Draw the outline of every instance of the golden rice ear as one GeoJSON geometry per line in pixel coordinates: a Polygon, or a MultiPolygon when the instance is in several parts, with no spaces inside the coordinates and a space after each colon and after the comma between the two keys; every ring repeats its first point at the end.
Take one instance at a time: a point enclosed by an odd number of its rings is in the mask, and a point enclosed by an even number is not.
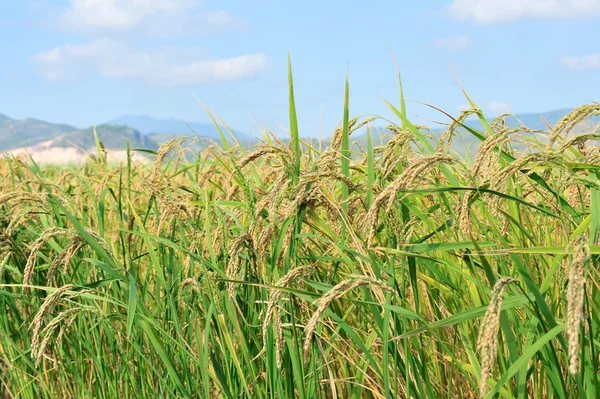
{"type": "Polygon", "coordinates": [[[497,356],[498,339],[500,316],[502,308],[503,299],[503,295],[509,285],[517,280],[509,277],[505,277],[497,280],[492,291],[492,296],[488,305],[481,327],[478,339],[478,343],[477,347],[480,353],[481,359],[480,395],[483,399],[487,392],[487,381],[491,374],[491,371],[497,356]]]}
{"type": "MultiPolygon", "coordinates": [[[[518,175],[526,166],[530,171],[533,166],[544,166],[549,168],[551,165],[561,166],[562,161],[559,154],[552,152],[541,152],[524,155],[516,159],[503,168],[498,170],[489,176],[489,186],[490,190],[501,192],[505,192],[506,187],[505,186],[513,176],[521,177],[518,175]]],[[[501,197],[496,195],[491,195],[490,197],[489,206],[494,216],[497,216],[500,205],[501,197]]]]}
{"type": "Polygon", "coordinates": [[[71,260],[79,251],[85,244],[85,242],[82,238],[77,236],[71,239],[71,240],[63,250],[58,257],[55,258],[49,268],[46,274],[46,279],[51,285],[54,281],[54,278],[57,271],[62,264],[63,268],[63,274],[65,274],[68,266],[71,260]]]}
{"type": "Polygon", "coordinates": [[[392,206],[397,194],[407,189],[413,188],[416,181],[421,178],[425,171],[438,164],[450,164],[455,162],[454,158],[450,156],[441,154],[431,155],[415,159],[410,166],[405,169],[403,173],[382,190],[373,202],[362,224],[362,228],[369,229],[368,241],[369,245],[372,241],[377,224],[379,219],[378,215],[381,208],[387,203],[387,210],[392,206]]]}
{"type": "Polygon", "coordinates": [[[159,175],[164,160],[170,151],[171,151],[186,140],[181,138],[177,138],[169,141],[161,145],[159,149],[155,158],[154,165],[154,175],[159,175]]]}
{"type": "Polygon", "coordinates": [[[310,353],[311,345],[313,336],[319,321],[322,315],[333,301],[339,299],[345,295],[350,291],[361,286],[368,286],[372,289],[378,289],[390,292],[394,291],[383,282],[369,277],[353,275],[334,286],[317,301],[318,307],[305,326],[305,338],[303,347],[305,362],[307,361],[310,353]]]}
{"type": "Polygon", "coordinates": [[[8,262],[13,254],[13,252],[9,250],[2,255],[5,255],[1,258],[0,263],[0,279],[2,278],[4,271],[8,262]]]}
{"type": "Polygon", "coordinates": [[[39,253],[42,248],[47,242],[56,237],[63,236],[71,237],[77,233],[73,230],[58,228],[54,228],[45,231],[32,245],[30,253],[28,257],[23,274],[23,285],[30,285],[32,279],[33,273],[38,256],[39,253]]]}
{"type": "Polygon", "coordinates": [[[587,104],[575,109],[563,117],[555,126],[552,130],[549,137],[549,141],[546,147],[546,150],[550,150],[562,133],[567,136],[572,129],[584,120],[600,114],[600,104],[595,103],[593,104],[587,104]]]}
{"type": "Polygon", "coordinates": [[[381,164],[381,179],[386,180],[390,175],[396,169],[398,165],[408,165],[409,160],[415,157],[409,145],[412,140],[414,140],[414,136],[409,130],[403,130],[396,126],[390,125],[385,128],[389,130],[393,133],[393,135],[384,147],[380,147],[374,150],[383,152],[381,164]]]}
{"type": "Polygon", "coordinates": [[[567,292],[567,328],[566,333],[568,340],[569,371],[572,375],[576,375],[578,371],[580,348],[580,338],[579,334],[583,316],[582,317],[585,291],[585,265],[590,256],[587,234],[584,234],[576,239],[571,245],[574,249],[572,260],[569,271],[569,280],[567,292]]]}
{"type": "MultiPolygon", "coordinates": [[[[230,258],[226,270],[226,274],[230,280],[237,280],[237,275],[241,269],[243,261],[241,257],[239,256],[244,249],[245,246],[248,246],[254,250],[254,241],[252,237],[249,233],[245,233],[236,238],[230,245],[229,254],[230,258]]],[[[235,298],[235,289],[236,283],[232,282],[227,282],[227,290],[231,301],[235,298]]]]}
{"type": "MultiPolygon", "coordinates": [[[[341,147],[342,141],[342,137],[343,129],[341,123],[335,130],[332,137],[331,144],[331,148],[335,151],[337,152],[341,147]]],[[[349,128],[349,130],[352,130],[352,128],[357,122],[359,118],[360,117],[354,117],[354,118],[350,120],[348,124],[349,128]]],[[[370,122],[366,121],[365,124],[370,122]]]]}
{"type": "Polygon", "coordinates": [[[66,292],[76,287],[72,284],[67,284],[57,289],[45,298],[45,300],[39,308],[31,324],[33,328],[31,347],[32,356],[37,360],[41,357],[41,353],[39,350],[41,342],[39,338],[42,330],[42,325],[44,317],[59,303],[62,297],[66,292]]]}
{"type": "Polygon", "coordinates": [[[453,137],[457,134],[456,132],[457,128],[461,126],[469,116],[477,114],[479,110],[472,108],[465,110],[460,112],[459,116],[450,123],[444,132],[443,132],[438,140],[438,143],[436,148],[436,152],[443,153],[448,153],[450,149],[452,142],[453,137]]]}
{"type": "Polygon", "coordinates": [[[600,128],[600,123],[592,133],[582,134],[573,137],[567,140],[562,144],[560,146],[557,151],[559,153],[563,153],[567,150],[572,147],[581,147],[585,152],[586,148],[585,144],[589,141],[596,141],[600,139],[600,135],[597,133],[600,128]]]}
{"type": "Polygon", "coordinates": [[[494,151],[495,148],[507,142],[510,138],[509,134],[518,131],[518,129],[510,130],[506,128],[502,129],[495,135],[487,137],[479,146],[471,168],[471,176],[476,178],[483,174],[482,181],[489,177],[489,167],[485,168],[498,159],[497,155],[494,151]],[[488,173],[483,173],[484,171],[488,173]]]}
{"type": "Polygon", "coordinates": [[[267,309],[265,313],[262,326],[263,343],[266,351],[266,346],[269,326],[273,324],[275,328],[276,356],[276,361],[279,368],[283,363],[283,351],[285,343],[283,339],[283,331],[281,323],[281,311],[278,306],[280,300],[283,292],[280,288],[288,287],[295,281],[307,276],[311,274],[315,268],[314,264],[295,267],[289,271],[275,284],[275,288],[271,289],[267,305],[267,309]]]}
{"type": "Polygon", "coordinates": [[[475,192],[473,191],[467,191],[464,196],[462,200],[461,205],[459,212],[459,219],[460,233],[463,239],[468,240],[472,240],[473,233],[471,221],[470,216],[470,201],[473,196],[475,192]]]}

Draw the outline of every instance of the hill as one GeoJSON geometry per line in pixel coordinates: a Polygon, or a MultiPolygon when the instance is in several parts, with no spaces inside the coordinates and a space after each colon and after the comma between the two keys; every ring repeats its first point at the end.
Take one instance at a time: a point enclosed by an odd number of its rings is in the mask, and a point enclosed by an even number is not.
{"type": "MultiPolygon", "coordinates": [[[[55,124],[34,119],[16,120],[0,114],[0,153],[9,152],[14,155],[25,154],[30,155],[39,163],[81,164],[92,154],[96,153],[96,145],[94,135],[94,128],[80,129],[64,124],[55,124]]],[[[105,124],[95,127],[99,139],[107,150],[109,159],[114,161],[118,161],[125,158],[125,149],[129,140],[131,148],[158,149],[159,144],[131,127],[105,124]]]]}
{"type": "MultiPolygon", "coordinates": [[[[192,122],[188,125],[183,121],[172,118],[168,119],[158,119],[146,116],[127,115],[116,119],[113,122],[97,126],[96,131],[105,148],[115,150],[124,150],[128,140],[132,148],[156,149],[163,143],[177,137],[191,137],[184,145],[193,150],[203,149],[204,138],[221,142],[217,129],[213,124],[192,122]]],[[[86,153],[96,148],[92,128],[82,129],[66,124],[51,123],[31,118],[18,121],[0,113],[0,152],[18,149],[27,149],[33,153],[43,147],[46,152],[49,147],[59,149],[76,148],[86,153]]],[[[546,131],[547,127],[544,121],[553,126],[565,115],[572,110],[565,108],[552,111],[539,113],[525,113],[507,117],[506,121],[509,126],[518,126],[519,122],[533,130],[546,131]]],[[[460,128],[451,148],[463,155],[474,149],[480,141],[460,128]]],[[[385,145],[392,134],[383,127],[373,127],[374,145],[385,145]]],[[[355,149],[366,148],[366,128],[352,134],[351,140],[355,149]]],[[[233,132],[244,146],[250,146],[256,141],[248,139],[248,135],[235,131],[233,132]]],[[[467,126],[480,130],[482,126],[476,118],[472,117],[465,122],[467,126]]],[[[589,130],[590,126],[600,122],[599,116],[586,120],[586,129],[589,130]]],[[[446,127],[433,127],[432,132],[432,140],[444,131],[446,127]]],[[[583,127],[574,129],[573,134],[583,131],[583,127]]],[[[315,139],[306,139],[316,144],[315,139]]],[[[322,144],[327,145],[327,138],[322,144]]],[[[229,136],[224,127],[223,132],[229,136]]],[[[540,140],[545,139],[541,135],[540,140]]]]}
{"type": "MultiPolygon", "coordinates": [[[[552,127],[556,125],[560,119],[572,111],[572,109],[564,108],[551,111],[539,113],[526,113],[518,114],[506,117],[506,124],[510,127],[516,127],[523,125],[534,131],[547,132],[548,130],[546,123],[552,127]]],[[[457,133],[452,142],[452,150],[462,155],[473,154],[480,142],[477,138],[472,135],[463,128],[460,127],[456,129],[457,133]]],[[[392,132],[381,126],[372,126],[373,141],[375,146],[385,145],[392,136],[392,132]]],[[[570,136],[592,131],[594,126],[600,122],[600,116],[596,116],[586,120],[572,130],[570,136]]],[[[359,151],[360,148],[365,149],[367,146],[366,128],[359,130],[350,137],[355,146],[355,150],[359,151]]],[[[476,117],[472,116],[466,120],[465,125],[476,130],[483,131],[483,127],[476,117]]],[[[431,129],[432,137],[431,143],[434,143],[437,139],[446,129],[446,127],[434,127],[431,129]]],[[[535,136],[537,140],[543,141],[546,139],[542,133],[535,136]]],[[[493,120],[493,117],[487,120],[489,121],[493,120]]]]}
{"type": "Polygon", "coordinates": [[[5,115],[0,114],[0,151],[33,145],[45,141],[64,135],[72,133],[78,130],[77,128],[66,124],[55,124],[31,118],[23,120],[13,119],[5,115]]]}
{"type": "MultiPolygon", "coordinates": [[[[525,113],[508,116],[505,119],[507,126],[512,127],[517,127],[522,124],[532,130],[543,131],[547,131],[548,129],[546,123],[552,127],[556,125],[563,117],[573,110],[568,108],[564,108],[551,111],[538,113],[525,113]]],[[[466,125],[477,129],[482,129],[482,126],[477,118],[471,117],[467,120],[466,125]]],[[[587,123],[600,123],[600,116],[596,116],[586,120],[587,123]]],[[[494,118],[487,118],[490,121],[494,118]]]]}
{"type": "MultiPolygon", "coordinates": [[[[13,119],[0,113],[0,151],[10,150],[34,146],[43,143],[52,142],[54,146],[65,148],[71,146],[79,147],[85,150],[95,147],[93,128],[81,129],[65,124],[56,124],[30,118],[23,120],[13,119]]],[[[108,124],[104,124],[96,127],[99,138],[106,148],[117,149],[125,149],[127,140],[129,140],[131,147],[154,149],[158,147],[157,143],[131,127],[108,124]]]]}
{"type": "MultiPolygon", "coordinates": [[[[167,141],[173,138],[185,136],[197,136],[205,138],[210,138],[219,141],[219,136],[218,131],[214,124],[210,123],[189,122],[174,118],[160,119],[147,116],[129,115],[125,115],[112,120],[110,123],[129,126],[147,135],[160,135],[161,139],[167,141]]],[[[232,131],[240,141],[247,140],[248,136],[246,134],[236,131],[232,131]]],[[[221,130],[227,134],[226,127],[220,126],[221,130]]]]}
{"type": "MultiPolygon", "coordinates": [[[[95,129],[99,139],[107,149],[125,149],[128,140],[131,148],[157,149],[159,144],[131,127],[107,124],[96,126],[95,129]]],[[[58,145],[65,146],[75,146],[86,149],[95,148],[94,128],[87,129],[73,132],[67,135],[63,136],[63,140],[60,140],[58,145]]]]}

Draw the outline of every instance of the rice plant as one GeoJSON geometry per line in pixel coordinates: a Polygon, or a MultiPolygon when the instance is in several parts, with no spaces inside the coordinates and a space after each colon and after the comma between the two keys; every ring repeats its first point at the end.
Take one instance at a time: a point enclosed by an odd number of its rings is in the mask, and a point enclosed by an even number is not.
{"type": "Polygon", "coordinates": [[[600,217],[600,148],[594,131],[575,136],[571,130],[600,111],[600,104],[584,105],[566,116],[543,137],[522,126],[505,126],[505,115],[489,122],[470,99],[472,108],[450,122],[445,133],[432,141],[430,131],[409,121],[402,93],[399,107],[385,102],[399,120],[387,128],[392,137],[379,145],[374,130],[383,120],[351,116],[349,81],[340,108],[341,123],[329,142],[317,146],[301,137],[295,109],[291,66],[289,70],[290,140],[285,140],[266,130],[260,143],[248,150],[222,132],[222,143],[207,142],[202,151],[192,153],[175,140],[160,147],[150,165],[129,160],[118,166],[105,161],[102,145],[82,168],[42,167],[29,159],[8,157],[0,162],[0,388],[5,398],[477,398],[599,398],[600,298],[598,268],[600,217]],[[459,156],[450,146],[453,136],[471,135],[481,143],[470,159],[459,156]],[[357,151],[352,141],[367,129],[367,149],[357,151]],[[481,130],[464,125],[468,114],[480,118],[481,130]]]}

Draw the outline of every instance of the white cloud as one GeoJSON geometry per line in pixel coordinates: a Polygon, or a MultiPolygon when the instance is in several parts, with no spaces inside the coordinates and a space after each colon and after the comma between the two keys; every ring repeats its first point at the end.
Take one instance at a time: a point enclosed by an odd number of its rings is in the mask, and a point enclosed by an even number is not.
{"type": "Polygon", "coordinates": [[[163,14],[152,19],[152,23],[147,27],[146,31],[151,34],[161,36],[168,36],[198,33],[203,34],[223,31],[244,29],[248,26],[247,22],[237,17],[226,11],[221,10],[219,11],[212,11],[201,13],[191,13],[181,14],[176,16],[163,14]]]}
{"type": "Polygon", "coordinates": [[[500,114],[508,112],[511,112],[512,108],[512,105],[510,104],[497,101],[493,101],[488,104],[488,108],[491,113],[496,114],[500,114]]]}
{"type": "Polygon", "coordinates": [[[469,36],[461,35],[456,35],[454,36],[446,37],[439,40],[435,43],[436,47],[445,49],[449,51],[453,51],[453,52],[465,50],[469,48],[473,45],[473,41],[469,36]]]}
{"type": "Polygon", "coordinates": [[[137,78],[162,86],[179,86],[244,79],[254,77],[268,67],[268,58],[263,54],[250,54],[227,58],[216,58],[199,49],[180,50],[171,48],[148,51],[142,51],[130,48],[125,44],[108,39],[103,39],[84,44],[67,44],[33,56],[30,60],[38,66],[40,74],[49,80],[77,79],[87,74],[96,73],[111,79],[137,78]]]}
{"type": "Polygon", "coordinates": [[[564,57],[561,61],[568,69],[573,70],[587,70],[600,69],[600,52],[595,54],[590,54],[581,56],[569,57],[564,57]]]}
{"type": "Polygon", "coordinates": [[[570,18],[583,16],[600,15],[600,0],[453,0],[448,9],[449,13],[458,19],[465,20],[470,20],[482,24],[509,22],[524,18],[570,18]]]}
{"type": "Polygon", "coordinates": [[[215,30],[237,29],[246,25],[244,22],[226,11],[210,11],[204,12],[200,10],[204,2],[200,0],[70,0],[69,8],[65,12],[62,17],[63,26],[72,29],[86,31],[121,31],[139,29],[149,32],[163,34],[195,32],[211,32],[215,30]]]}

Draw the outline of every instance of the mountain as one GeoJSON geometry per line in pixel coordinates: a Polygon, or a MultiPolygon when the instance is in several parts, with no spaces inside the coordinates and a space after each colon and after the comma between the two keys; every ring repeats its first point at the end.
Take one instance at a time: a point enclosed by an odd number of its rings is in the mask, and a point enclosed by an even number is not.
{"type": "MultiPolygon", "coordinates": [[[[172,138],[186,136],[198,136],[204,138],[209,138],[219,141],[220,139],[217,129],[214,124],[210,123],[189,122],[174,118],[162,119],[153,118],[148,116],[128,115],[124,115],[113,120],[109,123],[129,126],[145,134],[160,134],[162,139],[166,141],[172,138]]],[[[246,141],[248,137],[246,134],[236,131],[232,131],[240,141],[246,141]]],[[[220,126],[220,128],[227,138],[230,138],[228,133],[225,127],[220,126]]]]}
{"type": "Polygon", "coordinates": [[[533,130],[547,130],[547,127],[542,120],[546,121],[550,126],[554,126],[561,119],[570,112],[573,110],[565,107],[561,109],[539,113],[524,113],[511,116],[506,118],[507,125],[512,126],[518,126],[518,120],[522,124],[533,130]]]}
{"type": "Polygon", "coordinates": [[[27,146],[31,145],[63,135],[77,131],[77,128],[64,124],[55,124],[34,119],[16,120],[0,114],[0,151],[15,148],[27,146]]]}
{"type": "MultiPolygon", "coordinates": [[[[564,108],[551,111],[538,113],[525,113],[517,114],[513,116],[509,116],[505,118],[507,126],[512,127],[516,127],[521,124],[532,130],[547,131],[548,129],[546,123],[552,127],[554,127],[562,118],[574,109],[564,108]]],[[[471,116],[467,121],[466,126],[482,129],[482,126],[476,117],[471,116]]],[[[600,123],[600,116],[596,116],[586,120],[585,122],[592,123],[600,123]]],[[[494,118],[490,118],[488,120],[490,121],[494,118]]]]}
{"type": "MultiPolygon", "coordinates": [[[[95,148],[94,128],[81,129],[65,124],[57,124],[30,118],[23,120],[12,119],[0,113],[0,151],[28,147],[47,142],[52,142],[54,147],[78,147],[84,149],[95,148]]],[[[133,128],[126,126],[104,124],[96,127],[96,131],[100,140],[106,148],[119,149],[124,149],[128,139],[132,148],[139,148],[156,149],[159,145],[154,141],[133,128]]]]}
{"type": "MultiPolygon", "coordinates": [[[[505,118],[507,126],[512,127],[517,127],[521,124],[535,131],[549,131],[544,121],[552,127],[556,125],[559,120],[572,111],[572,109],[564,108],[547,112],[537,113],[525,113],[509,116],[505,118]]],[[[473,155],[481,141],[471,134],[465,128],[460,127],[456,129],[457,134],[453,137],[451,149],[462,155],[468,154],[473,155]]],[[[372,126],[373,141],[375,146],[385,146],[392,136],[392,132],[381,126],[372,126]]],[[[584,121],[571,130],[570,136],[591,132],[596,124],[600,123],[600,116],[595,116],[584,121]]],[[[351,135],[351,141],[357,150],[360,148],[367,149],[367,144],[366,127],[351,135]]],[[[465,122],[466,126],[480,131],[484,130],[477,117],[471,116],[465,122]]],[[[433,127],[431,130],[433,138],[429,141],[434,145],[439,137],[446,129],[446,127],[433,127]]],[[[538,140],[544,141],[544,135],[537,135],[538,140]]],[[[494,117],[489,117],[488,122],[492,121],[494,117]]]]}
{"type": "MultiPolygon", "coordinates": [[[[25,151],[53,161],[65,158],[67,153],[72,154],[72,159],[78,159],[83,155],[95,152],[94,128],[81,129],[67,124],[57,124],[30,118],[22,120],[13,119],[0,113],[0,153],[10,150],[14,153],[25,151]]],[[[129,116],[119,117],[110,123],[96,126],[96,131],[105,148],[115,153],[124,150],[128,140],[132,148],[156,149],[163,143],[177,137],[192,136],[184,145],[193,150],[203,149],[203,138],[208,138],[220,142],[217,129],[214,125],[206,123],[190,123],[189,128],[183,121],[175,119],[157,119],[145,116],[129,116]]],[[[548,130],[542,119],[552,127],[572,109],[559,109],[550,112],[517,114],[506,118],[508,126],[518,126],[518,121],[533,130],[548,130]]],[[[458,128],[458,135],[454,138],[452,148],[462,154],[473,151],[480,142],[462,128],[458,128]]],[[[373,127],[373,136],[375,145],[385,145],[392,134],[384,128],[373,127]]],[[[600,123],[600,115],[589,119],[573,130],[571,134],[578,134],[589,131],[595,124],[600,123]]],[[[366,128],[352,135],[351,140],[356,147],[366,148],[366,128]]],[[[256,142],[243,133],[233,132],[244,146],[251,146],[256,142]]],[[[464,123],[468,126],[482,131],[482,127],[477,118],[471,117],[464,123]]],[[[436,127],[432,129],[433,136],[439,136],[446,128],[436,127]]],[[[229,139],[229,133],[223,128],[224,133],[229,139]]],[[[308,138],[311,142],[316,143],[315,139],[308,138]]],[[[328,145],[328,139],[321,144],[328,145]]]]}
{"type": "MultiPolygon", "coordinates": [[[[94,128],[81,129],[65,124],[56,124],[34,119],[16,120],[0,114],[0,154],[8,151],[14,155],[25,154],[31,155],[38,163],[80,164],[89,158],[90,154],[96,154],[96,145],[94,135],[94,128]]],[[[149,137],[130,127],[105,124],[97,126],[95,129],[99,139],[107,150],[109,160],[120,161],[126,157],[127,140],[132,148],[157,149],[159,145],[149,137]]],[[[135,154],[136,158],[144,161],[145,157],[139,154],[135,154]]]]}
{"type": "MultiPolygon", "coordinates": [[[[133,128],[126,126],[104,124],[95,127],[99,139],[105,148],[114,149],[122,149],[126,148],[128,140],[131,148],[157,149],[159,144],[133,128]]],[[[68,147],[69,146],[76,146],[84,149],[95,148],[94,128],[89,128],[84,130],[76,131],[60,137],[62,139],[57,145],[68,147]]]]}

